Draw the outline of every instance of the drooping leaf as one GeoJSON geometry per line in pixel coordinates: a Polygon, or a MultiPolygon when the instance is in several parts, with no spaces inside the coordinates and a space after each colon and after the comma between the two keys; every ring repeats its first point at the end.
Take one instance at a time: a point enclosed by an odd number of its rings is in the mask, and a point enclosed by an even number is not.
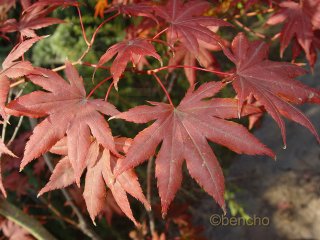
{"type": "MultiPolygon", "coordinates": [[[[54,4],[55,1],[41,1],[35,3],[24,10],[19,20],[13,19],[9,19],[2,23],[1,32],[6,33],[19,32],[22,37],[33,38],[38,36],[34,31],[55,24],[61,23],[65,22],[56,18],[47,17],[56,7],[61,4],[54,4]],[[49,3],[52,2],[52,4],[49,3]]],[[[63,0],[58,2],[64,2],[63,0]]]]}
{"type": "MultiPolygon", "coordinates": [[[[131,210],[127,196],[128,193],[143,203],[148,210],[150,206],[144,196],[136,175],[133,170],[129,170],[123,173],[116,179],[114,177],[112,172],[116,162],[124,160],[122,159],[117,159],[108,149],[100,148],[97,142],[93,141],[90,146],[88,153],[85,160],[87,171],[85,179],[85,185],[83,194],[89,214],[93,222],[95,218],[104,208],[107,197],[106,186],[109,188],[116,202],[127,217],[137,224],[131,210]]],[[[48,183],[39,193],[39,196],[46,192],[66,187],[75,182],[75,176],[69,158],[67,157],[62,158],[56,166],[48,183]]],[[[115,138],[115,143],[116,149],[120,152],[126,153],[131,144],[131,139],[121,138],[115,138]]],[[[55,145],[51,151],[57,153],[57,149],[62,153],[60,150],[63,146],[63,144],[67,144],[67,140],[62,140],[55,145]]]]}
{"type": "Polygon", "coordinates": [[[238,111],[240,112],[243,104],[249,98],[251,94],[256,98],[277,123],[280,127],[284,143],[286,145],[286,138],[284,120],[280,117],[283,116],[304,126],[310,130],[316,137],[319,141],[318,135],[313,125],[303,113],[291,104],[301,104],[307,102],[320,103],[320,94],[319,90],[313,89],[293,79],[305,73],[305,70],[295,65],[284,62],[278,62],[267,60],[268,52],[268,48],[267,44],[261,41],[249,42],[243,33],[239,33],[232,43],[232,54],[228,49],[224,49],[225,53],[230,60],[236,64],[236,72],[230,77],[233,86],[238,95],[239,100],[238,111]]]}
{"type": "MultiPolygon", "coordinates": [[[[237,101],[233,99],[228,99],[214,98],[205,102],[203,99],[212,97],[225,85],[213,82],[201,85],[196,91],[191,87],[187,94],[178,107],[174,107],[168,104],[162,103],[151,102],[152,106],[139,106],[113,117],[118,118],[137,123],[146,123],[153,120],[157,120],[152,125],[141,132],[134,139],[132,145],[129,149],[125,159],[117,165],[114,172],[116,176],[127,170],[137,166],[155,154],[157,146],[162,142],[162,144],[156,159],[156,174],[163,214],[166,215],[169,206],[181,184],[182,178],[182,163],[185,158],[190,175],[198,182],[200,186],[216,200],[220,206],[224,208],[224,179],[219,163],[206,139],[225,146],[238,153],[255,154],[264,154],[274,157],[273,152],[261,143],[242,126],[238,124],[224,119],[237,117],[237,101]]],[[[242,115],[244,115],[255,112],[257,108],[246,107],[242,115]]]]}
{"type": "Polygon", "coordinates": [[[222,42],[219,36],[208,28],[210,26],[231,26],[230,24],[222,20],[208,16],[202,16],[205,11],[210,7],[209,3],[205,1],[189,1],[185,3],[181,0],[169,0],[165,6],[161,6],[155,7],[155,14],[166,21],[169,25],[167,32],[167,41],[171,44],[175,43],[177,40],[181,41],[188,50],[197,56],[199,53],[199,40],[209,43],[222,42]]]}
{"type": "Polygon", "coordinates": [[[26,146],[23,159],[21,163],[21,168],[50,149],[53,145],[67,134],[68,138],[68,156],[75,173],[76,181],[79,186],[80,178],[85,166],[85,160],[90,144],[91,133],[102,146],[117,154],[110,128],[101,113],[112,116],[118,113],[116,109],[112,104],[100,99],[87,99],[82,79],[75,68],[71,63],[67,62],[65,71],[68,81],[68,83],[56,73],[50,70],[44,69],[36,69],[43,75],[29,75],[30,80],[43,88],[49,92],[40,91],[36,91],[21,97],[9,103],[8,110],[12,115],[19,116],[26,116],[36,118],[49,116],[35,127],[32,135],[26,146]]]}
{"type": "Polygon", "coordinates": [[[316,53],[312,46],[313,38],[314,37],[313,30],[320,29],[320,22],[319,18],[320,10],[320,2],[312,0],[304,0],[299,3],[292,1],[282,1],[279,5],[282,9],[276,13],[268,19],[267,24],[272,25],[277,25],[281,23],[284,23],[282,30],[280,34],[281,40],[281,47],[280,51],[281,57],[285,50],[289,45],[293,37],[303,49],[310,64],[312,68],[316,59],[312,56],[316,53]]]}
{"type": "Polygon", "coordinates": [[[145,56],[151,56],[155,58],[162,63],[161,57],[157,54],[155,49],[153,45],[144,39],[137,38],[134,39],[118,43],[109,48],[103,56],[99,59],[98,67],[110,60],[113,56],[117,55],[112,64],[110,71],[113,76],[114,83],[116,90],[119,79],[121,75],[124,71],[127,64],[130,60],[134,66],[138,64],[141,58],[145,56]]]}

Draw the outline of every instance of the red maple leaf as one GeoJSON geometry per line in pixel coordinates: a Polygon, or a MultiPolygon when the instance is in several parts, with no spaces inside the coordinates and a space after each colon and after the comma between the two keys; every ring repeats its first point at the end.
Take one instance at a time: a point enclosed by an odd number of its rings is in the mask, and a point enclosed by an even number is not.
{"type": "MultiPolygon", "coordinates": [[[[190,175],[198,182],[200,186],[214,198],[220,206],[224,208],[224,180],[222,171],[216,158],[207,140],[223,145],[238,153],[255,154],[264,154],[274,157],[273,152],[261,143],[241,125],[224,119],[234,118],[237,117],[237,101],[233,99],[214,98],[205,102],[203,99],[209,98],[216,94],[224,85],[221,83],[212,82],[201,85],[195,92],[192,86],[177,108],[165,103],[149,102],[154,106],[139,106],[113,117],[118,118],[137,123],[146,123],[153,120],[156,120],[153,124],[138,134],[134,139],[125,159],[117,165],[114,172],[116,176],[127,170],[137,166],[154,155],[158,145],[163,142],[156,158],[156,174],[161,202],[163,215],[166,215],[169,206],[181,184],[182,178],[182,163],[185,158],[190,175]]],[[[243,113],[243,115],[255,112],[256,108],[248,106],[243,113]]]]}
{"type": "Polygon", "coordinates": [[[266,110],[278,124],[281,130],[284,144],[286,143],[285,125],[281,115],[306,127],[320,140],[314,127],[307,117],[300,111],[291,104],[301,104],[307,102],[320,102],[320,92],[294,80],[294,78],[304,74],[305,70],[295,65],[284,62],[278,62],[267,60],[268,52],[268,45],[261,41],[249,42],[243,33],[239,33],[232,42],[232,54],[228,49],[224,49],[225,54],[230,60],[236,64],[236,72],[230,77],[233,86],[238,95],[239,101],[238,111],[240,112],[243,104],[249,98],[251,94],[264,106],[266,110]]]}
{"type": "Polygon", "coordinates": [[[284,22],[284,25],[280,34],[281,40],[281,44],[280,55],[282,56],[284,51],[289,45],[291,41],[294,37],[304,51],[309,62],[312,68],[315,62],[315,58],[312,56],[316,53],[312,46],[313,36],[314,38],[313,30],[320,29],[320,22],[319,18],[320,8],[320,2],[313,0],[303,0],[298,3],[291,1],[282,1],[279,5],[282,9],[268,19],[267,24],[272,25],[276,25],[280,23],[284,22]]]}
{"type": "Polygon", "coordinates": [[[13,101],[8,104],[8,110],[12,115],[19,116],[26,116],[36,118],[49,116],[35,127],[32,135],[26,145],[23,159],[21,163],[21,169],[27,164],[49,150],[57,141],[61,139],[67,134],[68,138],[68,156],[75,173],[78,186],[81,175],[86,165],[85,160],[87,153],[91,143],[90,138],[91,134],[95,137],[100,144],[114,153],[117,154],[111,131],[108,124],[100,113],[108,115],[114,115],[118,113],[115,107],[111,104],[100,99],[90,99],[86,98],[86,94],[82,79],[75,68],[71,63],[67,62],[65,71],[69,84],[56,73],[50,70],[38,68],[37,70],[43,75],[29,75],[30,80],[43,88],[49,92],[40,91],[36,91],[21,97],[13,101]]]}
{"type": "MultiPolygon", "coordinates": [[[[115,179],[112,172],[116,162],[120,162],[124,159],[118,159],[107,149],[100,148],[98,142],[94,141],[91,144],[85,161],[87,170],[85,181],[85,185],[83,194],[87,208],[93,222],[98,213],[104,210],[107,197],[106,186],[110,189],[116,202],[129,219],[131,219],[136,225],[137,223],[133,216],[126,193],[128,193],[143,203],[148,210],[150,206],[144,196],[136,175],[132,169],[123,173],[115,179]]],[[[66,156],[59,161],[54,170],[47,185],[40,191],[38,195],[41,195],[46,192],[66,187],[72,184],[76,181],[75,175],[68,156],[66,156]]],[[[131,139],[123,138],[115,138],[116,149],[120,152],[126,153],[131,143],[131,139]]],[[[67,155],[67,141],[63,139],[50,151],[52,152],[67,155]]]]}
{"type": "Polygon", "coordinates": [[[47,17],[47,15],[51,13],[59,4],[54,4],[53,0],[51,4],[54,6],[46,7],[50,4],[50,1],[40,1],[30,6],[23,12],[18,22],[16,19],[9,19],[2,23],[0,27],[0,31],[4,33],[19,32],[23,38],[24,37],[32,38],[37,36],[35,30],[50,26],[50,25],[61,23],[65,22],[59,19],[47,17]]]}
{"type": "Polygon", "coordinates": [[[181,0],[169,0],[165,6],[155,7],[155,14],[165,20],[169,25],[167,32],[167,39],[170,45],[174,43],[178,40],[182,42],[188,50],[192,52],[196,57],[199,53],[199,45],[198,41],[201,40],[208,43],[221,42],[221,40],[219,36],[208,28],[210,26],[231,26],[231,24],[219,19],[208,16],[202,16],[205,11],[210,7],[209,3],[205,1],[189,1],[185,3],[181,0]]]}
{"type": "Polygon", "coordinates": [[[116,90],[117,86],[120,77],[124,71],[126,67],[128,62],[131,61],[135,67],[139,63],[142,57],[147,56],[152,56],[158,60],[162,63],[161,57],[157,54],[155,49],[153,45],[146,40],[139,38],[129,40],[118,43],[110,47],[106,52],[100,59],[98,63],[98,67],[110,60],[113,56],[117,55],[112,64],[110,71],[113,76],[114,83],[116,90]]]}

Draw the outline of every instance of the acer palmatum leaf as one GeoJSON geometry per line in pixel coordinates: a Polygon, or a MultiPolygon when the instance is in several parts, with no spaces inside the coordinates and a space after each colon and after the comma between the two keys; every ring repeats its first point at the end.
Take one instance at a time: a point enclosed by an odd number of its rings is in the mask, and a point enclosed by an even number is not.
{"type": "Polygon", "coordinates": [[[155,14],[165,20],[169,25],[167,32],[167,41],[169,42],[170,46],[178,40],[182,42],[188,50],[192,52],[196,57],[199,53],[199,45],[198,41],[201,40],[208,43],[222,42],[219,36],[208,28],[210,26],[232,26],[232,25],[222,20],[209,16],[202,16],[206,10],[210,7],[209,3],[205,1],[189,1],[185,3],[181,0],[169,0],[165,6],[161,6],[155,7],[155,14]]]}
{"type": "Polygon", "coordinates": [[[298,3],[291,1],[282,1],[279,5],[282,9],[276,13],[268,19],[267,24],[272,25],[277,25],[284,22],[282,30],[280,34],[281,42],[281,46],[280,53],[282,57],[284,51],[289,45],[292,39],[295,38],[304,51],[307,58],[312,68],[316,60],[315,59],[312,54],[316,54],[314,49],[312,47],[312,42],[314,37],[313,30],[316,29],[320,29],[320,22],[319,18],[320,10],[320,2],[313,0],[303,0],[298,3]]]}
{"type": "Polygon", "coordinates": [[[114,85],[117,90],[117,85],[120,77],[124,71],[126,67],[128,62],[131,61],[135,67],[139,62],[142,57],[147,56],[151,56],[155,58],[162,64],[161,58],[156,52],[155,48],[151,43],[144,39],[138,38],[118,43],[110,47],[106,52],[100,59],[97,67],[101,66],[112,58],[117,55],[112,64],[110,70],[110,72],[113,76],[114,85]]]}
{"type": "Polygon", "coordinates": [[[38,5],[35,3],[30,6],[23,12],[21,17],[18,21],[15,19],[9,19],[4,22],[1,27],[1,31],[5,33],[20,32],[22,37],[33,38],[38,36],[34,31],[55,24],[61,23],[65,22],[56,18],[47,17],[47,15],[51,13],[55,8],[53,7],[46,7],[46,5],[38,5]]]}
{"type": "MultiPolygon", "coordinates": [[[[117,164],[114,172],[116,176],[127,170],[135,167],[154,155],[158,145],[163,142],[156,158],[156,174],[163,215],[166,215],[169,206],[181,184],[182,178],[182,166],[183,160],[186,160],[188,170],[190,174],[206,192],[210,194],[223,209],[224,207],[224,180],[222,171],[214,153],[208,143],[206,139],[227,147],[232,150],[238,153],[255,154],[263,154],[274,157],[274,153],[260,142],[241,125],[230,121],[224,120],[237,117],[237,101],[233,99],[221,98],[214,98],[205,102],[203,99],[212,97],[225,85],[221,83],[211,82],[201,85],[196,91],[192,86],[178,107],[174,107],[168,104],[155,102],[150,102],[152,106],[145,105],[136,107],[113,117],[118,118],[137,123],[146,123],[153,120],[156,120],[153,124],[139,133],[134,139],[132,145],[129,149],[125,159],[117,164]]],[[[251,114],[258,110],[253,107],[249,106],[244,109],[243,115],[251,114]]]]}
{"type": "Polygon", "coordinates": [[[31,73],[34,69],[30,62],[26,61],[16,61],[27,51],[38,41],[44,37],[37,37],[25,41],[15,46],[11,51],[2,64],[2,69],[0,73],[0,112],[1,116],[5,119],[6,115],[4,108],[7,98],[10,86],[9,78],[17,78],[31,73]]]}
{"type": "MultiPolygon", "coordinates": [[[[150,209],[150,205],[144,196],[136,175],[132,169],[123,173],[115,179],[112,171],[117,161],[122,161],[122,159],[118,159],[107,149],[100,148],[97,142],[93,141],[90,146],[86,159],[86,165],[87,171],[85,179],[85,186],[83,195],[85,200],[88,211],[93,222],[95,218],[105,207],[105,202],[107,198],[106,193],[106,186],[110,189],[116,202],[127,217],[137,224],[132,212],[130,206],[127,196],[128,193],[143,203],[148,210],[150,209]]],[[[68,186],[75,182],[75,176],[69,158],[66,156],[59,161],[52,174],[49,181],[44,188],[42,188],[38,195],[39,196],[46,192],[56,189],[60,189],[68,186]]],[[[126,153],[128,148],[131,144],[131,139],[123,138],[115,138],[116,149],[120,152],[126,153]]],[[[67,140],[62,140],[53,147],[50,151],[57,153],[56,149],[63,149],[63,144],[67,144],[67,140]]]]}
{"type": "Polygon", "coordinates": [[[34,159],[38,157],[49,150],[53,145],[67,134],[68,138],[68,156],[75,173],[76,181],[79,186],[80,178],[85,166],[85,160],[90,144],[90,138],[92,134],[101,145],[108,149],[117,155],[110,128],[102,114],[113,116],[119,112],[116,109],[112,104],[100,99],[87,99],[82,77],[80,77],[76,69],[71,63],[67,62],[65,72],[69,82],[67,82],[56,73],[50,70],[38,68],[37,71],[43,75],[28,75],[29,79],[35,84],[40,86],[48,92],[40,91],[36,91],[21,97],[9,103],[8,110],[11,115],[20,116],[26,116],[36,118],[49,116],[35,127],[32,135],[26,146],[23,159],[21,163],[21,169],[34,159]]]}
{"type": "Polygon", "coordinates": [[[320,103],[320,91],[306,86],[293,78],[304,74],[306,71],[296,65],[284,62],[278,62],[267,60],[268,52],[268,45],[261,41],[249,42],[244,33],[239,33],[232,42],[232,53],[227,49],[223,49],[226,55],[236,66],[236,72],[230,77],[233,86],[238,95],[239,101],[238,111],[240,112],[243,104],[252,94],[260,103],[277,123],[279,125],[284,143],[286,143],[285,125],[281,115],[304,126],[310,130],[316,137],[319,142],[320,139],[313,125],[303,113],[291,104],[301,104],[307,102],[320,103]]]}

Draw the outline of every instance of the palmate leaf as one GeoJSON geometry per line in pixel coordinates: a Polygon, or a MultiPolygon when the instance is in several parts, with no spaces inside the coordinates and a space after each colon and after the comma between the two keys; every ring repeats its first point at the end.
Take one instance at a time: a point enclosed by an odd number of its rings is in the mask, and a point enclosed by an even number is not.
{"type": "Polygon", "coordinates": [[[77,184],[80,185],[80,178],[85,166],[85,160],[90,144],[91,133],[97,140],[97,142],[118,156],[110,129],[101,113],[112,116],[118,113],[116,109],[112,104],[100,99],[87,99],[85,90],[83,84],[83,80],[79,75],[75,68],[71,63],[67,62],[65,71],[69,84],[56,73],[50,70],[38,68],[37,71],[43,75],[29,75],[29,79],[34,83],[40,86],[48,92],[40,91],[36,91],[21,97],[9,103],[7,107],[11,114],[17,116],[26,116],[36,118],[49,116],[35,127],[32,135],[26,145],[23,159],[21,163],[21,169],[31,161],[49,150],[57,141],[61,139],[67,134],[68,138],[68,156],[74,170],[77,184]]]}
{"type": "MultiPolygon", "coordinates": [[[[168,208],[181,184],[182,178],[182,163],[185,158],[190,175],[199,183],[199,185],[215,199],[222,208],[224,208],[224,180],[221,168],[207,140],[223,145],[238,153],[255,154],[262,154],[274,157],[274,153],[262,144],[241,125],[224,119],[234,118],[237,117],[237,101],[233,99],[228,99],[214,98],[205,102],[203,99],[213,97],[224,85],[221,83],[212,82],[201,85],[196,91],[191,87],[187,94],[178,107],[174,107],[168,104],[163,103],[151,102],[152,106],[139,106],[114,116],[113,118],[118,118],[137,123],[146,123],[153,120],[157,120],[152,125],[141,132],[134,139],[132,145],[129,149],[125,159],[117,164],[114,172],[116,176],[127,170],[135,167],[154,155],[158,145],[163,142],[156,158],[156,174],[163,215],[166,215],[168,208]]],[[[258,111],[253,107],[248,106],[244,108],[243,115],[249,114],[258,111]]]]}
{"type": "Polygon", "coordinates": [[[284,23],[283,27],[280,33],[281,43],[280,55],[282,56],[284,51],[289,45],[292,39],[296,39],[296,40],[306,54],[306,57],[312,68],[314,64],[316,59],[314,56],[316,53],[313,47],[313,39],[314,37],[313,30],[320,29],[320,22],[319,18],[320,8],[320,2],[312,0],[304,0],[299,3],[291,1],[282,1],[279,5],[282,9],[268,19],[267,24],[272,25],[276,25],[282,23],[284,23]]]}
{"type": "Polygon", "coordinates": [[[129,40],[118,43],[110,47],[106,52],[100,59],[98,63],[98,67],[102,65],[108,61],[116,55],[117,55],[114,60],[110,69],[110,71],[113,76],[113,80],[116,90],[119,79],[121,75],[124,71],[126,67],[128,62],[131,61],[134,66],[138,64],[142,57],[147,56],[151,56],[155,58],[162,64],[161,58],[156,52],[155,48],[151,43],[144,39],[138,38],[129,40]]]}
{"type": "Polygon", "coordinates": [[[18,21],[15,19],[9,19],[4,22],[0,28],[3,33],[19,32],[22,37],[32,38],[37,37],[35,30],[50,26],[50,25],[61,23],[65,22],[56,18],[47,17],[47,15],[51,13],[55,8],[48,8],[44,6],[36,6],[36,4],[33,4],[26,9],[23,13],[21,17],[18,21]]]}
{"type": "Polygon", "coordinates": [[[293,79],[296,77],[304,74],[305,70],[295,65],[284,62],[278,62],[267,60],[268,52],[268,45],[261,41],[249,42],[243,33],[239,33],[232,43],[232,53],[227,49],[223,49],[226,55],[236,66],[236,72],[230,77],[233,86],[238,95],[239,100],[238,111],[240,112],[245,101],[250,97],[251,93],[255,97],[277,123],[280,127],[284,143],[286,143],[285,125],[281,115],[304,126],[310,130],[316,137],[319,142],[320,139],[313,125],[303,113],[291,104],[300,104],[308,102],[315,103],[320,103],[320,91],[307,86],[293,79]]]}
{"type": "Polygon", "coordinates": [[[167,39],[170,44],[174,43],[178,40],[182,42],[186,48],[196,56],[199,54],[199,45],[198,41],[201,40],[208,43],[222,42],[219,36],[208,28],[210,26],[232,26],[232,25],[222,20],[208,16],[202,16],[205,11],[210,7],[209,3],[205,1],[189,1],[185,3],[181,0],[169,0],[165,6],[161,6],[155,7],[155,14],[166,21],[169,25],[167,32],[167,39]]]}
{"type": "MultiPolygon", "coordinates": [[[[128,193],[143,203],[148,210],[150,209],[150,205],[144,196],[136,175],[133,170],[129,170],[123,173],[115,179],[112,172],[116,163],[124,160],[116,157],[107,149],[100,147],[96,141],[93,141],[90,146],[88,153],[85,159],[87,171],[85,179],[85,185],[83,194],[88,211],[93,222],[95,218],[104,208],[107,197],[106,186],[110,189],[116,202],[127,217],[137,224],[131,210],[127,196],[128,193]]],[[[57,164],[51,176],[49,181],[43,189],[39,192],[39,196],[46,192],[67,187],[76,181],[75,175],[68,156],[64,156],[57,164]]],[[[131,144],[131,139],[123,138],[115,138],[115,144],[117,151],[126,153],[128,148],[131,144]]],[[[67,147],[67,142],[66,138],[61,139],[50,151],[57,154],[66,155],[68,154],[67,147]]]]}

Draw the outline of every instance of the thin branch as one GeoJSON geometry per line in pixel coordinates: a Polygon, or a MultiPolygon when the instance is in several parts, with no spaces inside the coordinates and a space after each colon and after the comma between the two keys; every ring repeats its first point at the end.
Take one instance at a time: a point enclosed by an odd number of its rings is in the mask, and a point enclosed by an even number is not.
{"type": "Polygon", "coordinates": [[[114,82],[112,82],[109,87],[105,97],[105,101],[107,101],[109,95],[113,86],[114,86],[114,82]]]}
{"type": "Polygon", "coordinates": [[[22,125],[22,124],[24,117],[25,116],[21,116],[19,119],[19,121],[16,127],[15,128],[14,132],[11,137],[8,143],[7,142],[7,146],[10,146],[14,140],[17,135],[18,132],[22,125]]]}
{"type": "Polygon", "coordinates": [[[111,77],[113,76],[111,76],[106,78],[100,82],[93,88],[89,94],[88,93],[87,99],[89,99],[96,90],[97,89],[104,83],[113,78],[111,77]]]}
{"type": "Polygon", "coordinates": [[[151,74],[164,70],[171,68],[185,68],[197,70],[202,71],[214,73],[220,75],[225,75],[230,76],[234,74],[223,72],[222,72],[214,70],[207,69],[193,66],[179,65],[174,65],[172,66],[165,66],[160,68],[149,70],[145,73],[152,75],[151,74]]]}
{"type": "Polygon", "coordinates": [[[85,43],[86,41],[87,46],[91,45],[90,44],[87,39],[83,23],[82,16],[79,6],[76,7],[78,12],[81,28],[82,29],[82,33],[85,43]]]}
{"type": "MultiPolygon", "coordinates": [[[[151,157],[148,162],[147,169],[147,191],[146,195],[147,199],[150,204],[152,203],[152,170],[154,158],[152,157],[151,157]]],[[[147,212],[148,214],[150,231],[152,237],[155,232],[155,223],[153,213],[151,210],[147,212]]]]}
{"type": "Polygon", "coordinates": [[[235,19],[234,20],[233,19],[234,23],[244,30],[258,37],[258,38],[265,39],[266,39],[266,36],[260,33],[256,32],[248,27],[244,25],[244,24],[239,21],[235,19]]]}
{"type": "Polygon", "coordinates": [[[108,22],[120,15],[120,12],[118,12],[118,13],[108,18],[101,23],[94,32],[92,38],[90,42],[90,45],[92,45],[95,40],[95,38],[97,34],[100,29],[101,28],[108,22]]]}
{"type": "Polygon", "coordinates": [[[153,72],[152,73],[152,74],[156,79],[159,84],[165,93],[169,102],[171,106],[174,106],[172,102],[171,98],[168,92],[162,83],[159,77],[153,72]]]}
{"type": "Polygon", "coordinates": [[[11,84],[10,83],[10,88],[13,88],[25,82],[25,79],[23,78],[19,80],[11,84]]]}
{"type": "Polygon", "coordinates": [[[156,39],[157,38],[162,34],[168,30],[168,27],[164,29],[155,35],[152,39],[156,39]]]}
{"type": "Polygon", "coordinates": [[[38,240],[55,240],[56,238],[49,233],[37,220],[30,216],[25,213],[10,203],[6,200],[2,199],[0,199],[0,214],[2,215],[11,221],[12,221],[20,226],[25,229],[38,240]]]}
{"type": "Polygon", "coordinates": [[[44,205],[45,203],[45,207],[49,208],[57,217],[67,223],[72,225],[77,228],[78,228],[78,223],[71,219],[65,216],[56,208],[48,201],[43,197],[41,196],[37,198],[40,200],[44,205]]]}

